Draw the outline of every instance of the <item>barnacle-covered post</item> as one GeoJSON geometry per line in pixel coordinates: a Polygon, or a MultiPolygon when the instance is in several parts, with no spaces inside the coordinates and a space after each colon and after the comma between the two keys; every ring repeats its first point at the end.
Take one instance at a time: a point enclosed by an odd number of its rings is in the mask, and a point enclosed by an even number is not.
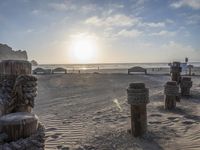
{"type": "Polygon", "coordinates": [[[0,62],[0,80],[1,84],[0,97],[0,115],[1,117],[4,113],[5,114],[12,112],[15,106],[14,105],[16,98],[14,95],[13,90],[16,79],[19,75],[30,75],[32,71],[31,63],[27,62],[29,61],[17,60],[4,60],[0,62]]]}
{"type": "Polygon", "coordinates": [[[141,136],[146,132],[147,128],[147,115],[146,106],[148,102],[149,104],[149,89],[145,88],[145,84],[143,83],[131,83],[128,88],[127,90],[128,98],[128,102],[131,106],[131,134],[136,137],[141,136]]]}
{"type": "Polygon", "coordinates": [[[44,144],[45,140],[45,136],[44,127],[39,121],[36,115],[31,113],[31,111],[34,106],[34,99],[36,95],[37,91],[36,87],[37,85],[37,78],[31,75],[32,70],[31,65],[28,61],[16,60],[7,60],[0,62],[0,134],[5,134],[3,140],[0,136],[0,142],[4,141],[0,145],[0,150],[2,149],[9,150],[13,149],[17,150],[34,149],[39,149],[43,150],[45,146],[44,144]]]}
{"type": "Polygon", "coordinates": [[[181,90],[181,95],[184,96],[189,96],[190,94],[190,89],[192,86],[192,82],[190,77],[183,77],[180,84],[181,90]]]}
{"type": "Polygon", "coordinates": [[[178,98],[179,96],[179,86],[178,86],[176,81],[168,81],[164,86],[164,97],[165,105],[165,109],[170,109],[168,110],[173,109],[177,108],[176,107],[177,96],[178,98]]]}
{"type": "Polygon", "coordinates": [[[171,76],[171,80],[174,81],[176,81],[179,85],[181,77],[181,73],[182,69],[180,65],[180,62],[173,62],[171,65],[170,70],[171,76]]]}
{"type": "Polygon", "coordinates": [[[14,95],[16,98],[15,108],[14,111],[17,112],[31,112],[33,107],[34,107],[34,98],[36,97],[37,93],[37,87],[36,89],[37,83],[37,78],[33,76],[29,75],[21,75],[16,78],[16,79],[13,90],[14,91],[14,95]]]}

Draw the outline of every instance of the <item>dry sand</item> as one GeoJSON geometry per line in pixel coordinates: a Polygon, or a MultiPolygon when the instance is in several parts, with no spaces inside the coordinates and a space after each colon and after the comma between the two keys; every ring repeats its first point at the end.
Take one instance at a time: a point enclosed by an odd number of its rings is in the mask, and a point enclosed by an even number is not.
{"type": "Polygon", "coordinates": [[[173,111],[167,111],[163,109],[163,85],[171,78],[167,75],[137,75],[115,74],[72,74],[60,75],[38,75],[38,95],[36,101],[36,105],[34,110],[46,127],[46,149],[65,149],[110,150],[172,150],[176,149],[185,150],[200,150],[200,76],[192,76],[193,84],[191,91],[192,96],[189,98],[183,98],[180,103],[177,104],[177,109],[173,111]],[[133,138],[126,132],[130,127],[130,111],[126,96],[126,89],[131,82],[144,82],[150,90],[150,102],[147,107],[148,119],[148,133],[141,138],[133,138]]]}

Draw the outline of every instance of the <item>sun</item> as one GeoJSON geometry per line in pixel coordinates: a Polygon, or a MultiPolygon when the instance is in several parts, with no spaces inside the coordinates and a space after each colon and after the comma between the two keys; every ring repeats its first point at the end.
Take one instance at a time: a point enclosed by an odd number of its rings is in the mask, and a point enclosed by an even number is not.
{"type": "Polygon", "coordinates": [[[97,43],[96,38],[90,35],[82,34],[78,34],[73,36],[72,35],[70,43],[69,52],[70,58],[72,62],[81,63],[89,63],[95,58],[97,50],[97,43]]]}

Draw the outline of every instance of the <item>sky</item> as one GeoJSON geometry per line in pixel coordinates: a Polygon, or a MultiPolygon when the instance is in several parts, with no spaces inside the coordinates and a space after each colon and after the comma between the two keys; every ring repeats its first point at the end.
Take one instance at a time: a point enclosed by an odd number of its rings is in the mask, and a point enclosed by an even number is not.
{"type": "Polygon", "coordinates": [[[200,61],[200,0],[0,0],[0,43],[7,44],[16,50],[26,50],[28,54],[29,60],[33,59],[42,64],[93,63],[117,63],[162,62],[170,62],[175,60],[184,61],[184,57],[189,57],[189,61],[200,61]]]}

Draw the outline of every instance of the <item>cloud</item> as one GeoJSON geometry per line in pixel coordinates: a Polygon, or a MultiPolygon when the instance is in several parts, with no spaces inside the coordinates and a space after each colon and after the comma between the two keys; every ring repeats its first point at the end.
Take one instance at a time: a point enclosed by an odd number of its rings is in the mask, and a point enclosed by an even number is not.
{"type": "Polygon", "coordinates": [[[169,24],[174,24],[175,23],[174,20],[168,19],[166,19],[165,22],[169,24]]]}
{"type": "Polygon", "coordinates": [[[143,5],[144,4],[146,0],[137,0],[136,4],[139,5],[143,5]]]}
{"type": "Polygon", "coordinates": [[[82,11],[80,12],[86,13],[90,13],[94,11],[96,11],[100,8],[93,4],[87,4],[89,5],[85,5],[81,6],[80,10],[82,11]]]}
{"type": "Polygon", "coordinates": [[[179,43],[173,42],[175,41],[170,41],[170,42],[161,46],[161,50],[167,55],[165,56],[169,56],[169,59],[171,56],[171,59],[182,59],[182,58],[187,56],[188,57],[192,59],[193,60],[199,60],[199,57],[197,56],[200,56],[200,51],[195,50],[191,45],[187,45],[179,43]]]}
{"type": "Polygon", "coordinates": [[[131,30],[122,29],[124,30],[122,30],[119,32],[118,32],[117,36],[129,37],[134,38],[138,37],[143,33],[141,31],[133,29],[131,30]]]}
{"type": "Polygon", "coordinates": [[[134,60],[138,60],[137,59],[144,62],[148,61],[149,62],[163,62],[178,61],[182,61],[185,57],[189,57],[192,61],[197,61],[199,60],[200,52],[192,47],[193,46],[185,44],[174,42],[176,41],[170,41],[162,45],[158,45],[155,43],[137,43],[132,45],[130,49],[134,49],[134,52],[138,54],[135,56],[131,56],[131,58],[135,57],[134,60]]]}
{"type": "Polygon", "coordinates": [[[122,14],[117,14],[107,17],[103,17],[101,18],[97,16],[94,16],[90,18],[86,19],[85,23],[91,25],[98,26],[115,27],[130,27],[134,25],[139,22],[138,18],[132,18],[126,15],[122,14]]]}
{"type": "Polygon", "coordinates": [[[48,4],[49,8],[50,8],[56,11],[60,11],[75,10],[76,8],[76,6],[72,4],[68,3],[50,3],[48,4]]]}
{"type": "Polygon", "coordinates": [[[111,4],[110,8],[111,7],[116,9],[120,9],[125,7],[124,6],[123,4],[115,4],[117,3],[113,4],[115,3],[111,4]]]}
{"type": "Polygon", "coordinates": [[[194,14],[192,15],[187,16],[186,23],[190,25],[199,24],[200,24],[200,15],[194,14]]]}
{"type": "Polygon", "coordinates": [[[195,10],[200,9],[200,0],[181,0],[174,2],[169,5],[174,8],[189,7],[193,9],[197,9],[195,10]]]}
{"type": "Polygon", "coordinates": [[[34,29],[28,29],[27,28],[26,33],[30,33],[34,32],[34,29]]]}
{"type": "Polygon", "coordinates": [[[142,23],[142,22],[138,25],[143,26],[156,28],[159,27],[165,27],[165,22],[151,22],[147,23],[149,22],[142,23]]]}
{"type": "Polygon", "coordinates": [[[151,35],[156,36],[172,36],[176,35],[176,32],[166,31],[167,30],[162,30],[162,31],[154,33],[149,34],[151,35]]]}
{"type": "Polygon", "coordinates": [[[38,15],[40,11],[36,9],[34,10],[33,11],[32,9],[31,14],[36,15],[38,15]]]}

